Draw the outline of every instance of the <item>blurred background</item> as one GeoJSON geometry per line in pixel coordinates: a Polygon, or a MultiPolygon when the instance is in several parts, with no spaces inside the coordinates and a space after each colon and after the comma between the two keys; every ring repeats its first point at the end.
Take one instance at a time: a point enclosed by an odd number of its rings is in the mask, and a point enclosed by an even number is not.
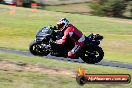
{"type": "Polygon", "coordinates": [[[104,60],[117,61],[129,63],[131,62],[132,64],[131,56],[132,58],[132,38],[131,40],[132,34],[132,1],[130,0],[0,0],[0,12],[1,10],[0,19],[0,48],[4,48],[22,50],[28,50],[28,47],[30,43],[34,38],[37,31],[44,26],[51,25],[56,25],[56,23],[60,18],[65,17],[74,25],[79,29],[87,36],[91,33],[98,33],[104,36],[104,39],[100,46],[105,50],[105,55],[104,60]],[[20,45],[22,44],[23,46],[20,45]],[[126,60],[123,59],[125,58],[126,60]]]}
{"type": "MultiPolygon", "coordinates": [[[[132,63],[132,0],[0,0],[0,58],[0,88],[72,88],[82,88],[76,82],[75,77],[77,69],[80,65],[85,68],[88,74],[130,74],[132,77],[132,69],[123,68],[106,66],[91,64],[74,63],[70,62],[53,59],[50,59],[46,57],[38,57],[21,55],[16,53],[6,52],[1,52],[1,50],[9,50],[17,52],[18,51],[25,52],[29,52],[29,44],[33,41],[38,30],[45,26],[50,25],[55,25],[60,18],[65,17],[75,26],[80,30],[87,36],[92,33],[98,33],[104,36],[104,38],[100,45],[103,49],[105,54],[103,61],[112,62],[131,65],[132,63]]],[[[132,88],[132,82],[129,84],[92,84],[84,85],[83,88],[132,88]]]]}
{"type": "Polygon", "coordinates": [[[9,5],[13,5],[30,8],[34,6],[32,6],[33,4],[31,3],[36,3],[37,5],[36,9],[41,9],[55,11],[70,13],[76,13],[88,15],[95,15],[102,16],[117,17],[130,18],[131,20],[132,16],[132,1],[130,0],[0,0],[0,3],[3,4],[9,5]]]}

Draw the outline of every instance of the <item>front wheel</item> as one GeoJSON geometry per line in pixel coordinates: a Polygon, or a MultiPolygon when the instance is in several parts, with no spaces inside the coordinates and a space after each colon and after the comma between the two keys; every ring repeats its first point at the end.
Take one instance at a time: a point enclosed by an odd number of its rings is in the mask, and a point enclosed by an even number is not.
{"type": "Polygon", "coordinates": [[[42,49],[42,47],[41,43],[35,42],[37,41],[35,41],[31,42],[31,44],[29,46],[29,50],[33,55],[40,56],[47,56],[49,53],[49,51],[42,49]]]}
{"type": "Polygon", "coordinates": [[[104,53],[101,47],[97,46],[93,47],[88,47],[85,51],[83,55],[81,57],[82,60],[87,63],[94,64],[100,62],[103,58],[104,57],[104,53]]]}

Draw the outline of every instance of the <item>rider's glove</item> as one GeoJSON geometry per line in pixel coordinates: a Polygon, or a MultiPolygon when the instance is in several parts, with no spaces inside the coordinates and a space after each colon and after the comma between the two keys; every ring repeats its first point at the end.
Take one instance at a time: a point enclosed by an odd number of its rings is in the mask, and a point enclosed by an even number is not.
{"type": "Polygon", "coordinates": [[[59,29],[55,26],[54,25],[53,30],[57,30],[59,29]]]}

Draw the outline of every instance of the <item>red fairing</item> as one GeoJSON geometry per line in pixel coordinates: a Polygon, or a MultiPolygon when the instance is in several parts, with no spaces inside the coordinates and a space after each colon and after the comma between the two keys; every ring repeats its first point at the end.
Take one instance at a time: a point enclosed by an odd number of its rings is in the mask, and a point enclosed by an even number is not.
{"type": "Polygon", "coordinates": [[[58,40],[57,43],[60,44],[64,44],[67,38],[69,37],[74,41],[75,45],[79,45],[79,46],[83,47],[83,42],[84,44],[85,37],[82,32],[75,27],[71,24],[70,23],[64,32],[64,37],[63,35],[62,39],[58,40]]]}

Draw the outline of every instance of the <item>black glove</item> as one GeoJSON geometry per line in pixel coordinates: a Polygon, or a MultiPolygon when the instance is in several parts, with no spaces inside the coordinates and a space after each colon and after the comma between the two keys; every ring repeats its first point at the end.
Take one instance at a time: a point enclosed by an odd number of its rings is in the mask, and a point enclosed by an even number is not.
{"type": "Polygon", "coordinates": [[[54,25],[53,30],[60,30],[55,26],[54,25]]]}

